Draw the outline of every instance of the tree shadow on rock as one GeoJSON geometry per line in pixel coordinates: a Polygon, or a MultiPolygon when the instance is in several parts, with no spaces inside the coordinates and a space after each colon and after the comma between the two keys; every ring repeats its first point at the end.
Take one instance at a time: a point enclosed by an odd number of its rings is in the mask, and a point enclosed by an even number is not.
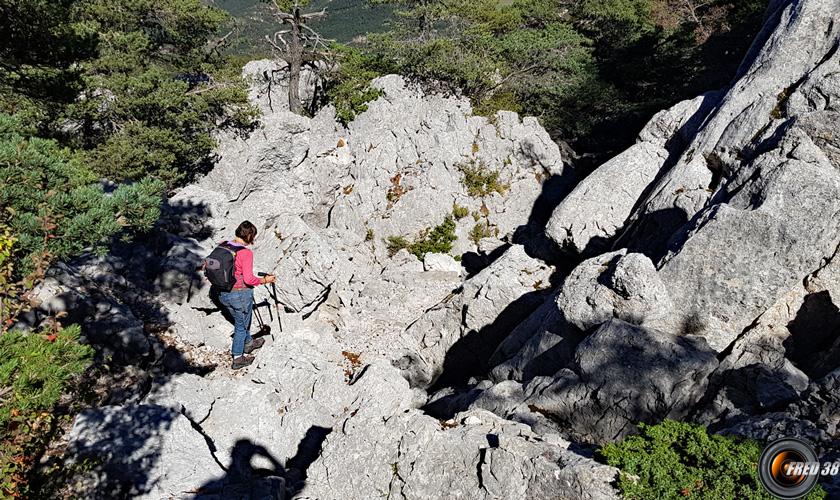
{"type": "MultiPolygon", "coordinates": [[[[89,436],[71,443],[66,457],[86,458],[104,471],[102,484],[84,486],[94,498],[118,498],[135,496],[153,488],[155,479],[148,477],[159,459],[159,441],[180,414],[159,406],[138,404],[149,393],[154,381],[162,385],[178,374],[189,373],[203,376],[213,371],[216,365],[192,362],[167,339],[167,330],[173,325],[168,308],[159,298],[193,293],[189,286],[201,279],[193,258],[200,255],[194,242],[166,234],[159,228],[138,237],[132,242],[115,241],[108,256],[83,255],[67,263],[59,263],[50,270],[59,285],[59,292],[49,304],[63,304],[68,314],[60,320],[66,324],[79,323],[82,327],[83,339],[95,349],[94,364],[74,388],[72,397],[64,397],[52,413],[58,417],[75,417],[81,408],[89,407],[78,418],[88,431],[97,430],[101,436],[89,436]],[[158,279],[165,272],[171,272],[170,279],[158,279]],[[172,250],[188,241],[182,252],[172,250]]],[[[49,498],[57,496],[62,481],[74,482],[79,471],[58,454],[51,453],[40,459],[29,478],[35,497],[49,498]]],[[[60,312],[43,307],[29,315],[32,329],[60,312]]],[[[193,214],[198,220],[208,216],[207,208],[202,203],[182,206],[181,216],[193,214]]],[[[56,424],[49,439],[56,440],[67,428],[56,424]]]]}
{"type": "Polygon", "coordinates": [[[85,480],[82,487],[85,497],[95,499],[130,498],[150,493],[159,479],[150,475],[150,471],[160,458],[161,436],[170,430],[179,414],[173,410],[155,405],[143,405],[126,408],[111,407],[82,411],[75,424],[83,428],[68,448],[67,457],[74,463],[81,463],[82,467],[91,469],[81,475],[85,480]]]}

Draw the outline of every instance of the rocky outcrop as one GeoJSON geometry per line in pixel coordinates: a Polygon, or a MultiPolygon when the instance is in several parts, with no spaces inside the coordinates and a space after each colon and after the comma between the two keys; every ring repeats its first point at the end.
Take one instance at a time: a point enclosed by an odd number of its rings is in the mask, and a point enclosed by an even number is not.
{"type": "Polygon", "coordinates": [[[637,242],[654,252],[661,252],[672,234],[686,221],[691,219],[710,202],[719,203],[718,193],[731,193],[734,185],[726,186],[739,172],[752,171],[752,159],[758,154],[773,149],[790,124],[819,109],[802,107],[796,110],[788,106],[790,96],[797,93],[803,82],[825,70],[825,66],[836,65],[835,53],[839,27],[835,21],[836,4],[829,0],[812,0],[803,2],[772,2],[766,26],[747,57],[734,84],[724,93],[704,119],[703,124],[681,153],[679,160],[656,184],[650,195],[639,202],[639,208],[631,218],[637,242]]]}
{"type": "Polygon", "coordinates": [[[712,92],[688,101],[682,102],[654,116],[640,134],[637,144],[602,165],[593,173],[581,181],[553,212],[546,231],[549,237],[562,248],[577,253],[590,256],[607,250],[616,236],[620,233],[642,197],[651,189],[652,185],[673,163],[673,159],[696,132],[702,121],[719,97],[719,92],[712,92]]]}
{"type": "MultiPolygon", "coordinates": [[[[183,350],[217,354],[222,364],[210,373],[195,373],[190,367],[157,377],[148,393],[124,405],[88,410],[77,419],[70,436],[72,458],[95,464],[80,481],[92,497],[110,492],[148,498],[225,498],[241,495],[264,498],[368,498],[382,494],[424,499],[448,490],[467,498],[614,498],[615,470],[571,451],[569,442],[556,435],[540,436],[527,426],[476,408],[442,422],[419,409],[428,401],[424,389],[441,378],[460,379],[483,370],[496,345],[544,300],[552,286],[553,267],[527,254],[528,242],[513,234],[531,234],[531,211],[545,183],[572,182],[558,148],[535,120],[502,112],[491,120],[471,115],[467,101],[422,93],[396,76],[376,81],[385,94],[345,130],[335,122],[331,107],[310,120],[266,107],[264,85],[252,92],[265,112],[261,128],[248,137],[221,137],[218,163],[210,174],[170,197],[154,248],[137,244],[123,255],[111,255],[115,268],[126,269],[135,254],[157,263],[142,276],[130,274],[121,279],[159,301],[168,334],[183,350]],[[274,328],[255,365],[235,374],[226,367],[231,329],[195,267],[203,257],[244,218],[258,223],[259,235],[254,248],[256,269],[279,275],[276,298],[262,287],[256,290],[257,310],[274,328]],[[454,221],[456,240],[451,254],[427,253],[422,261],[406,250],[389,253],[386,239],[392,235],[414,240],[452,215],[456,206],[470,215],[454,221]],[[472,252],[488,265],[483,269],[465,268],[453,257],[472,252]],[[492,186],[477,185],[470,175],[490,173],[497,179],[492,186]],[[485,229],[480,250],[469,234],[478,223],[485,229]]],[[[84,294],[85,284],[70,281],[79,272],[74,262],[57,282],[84,294]]],[[[58,303],[57,290],[44,287],[45,303],[58,303]]],[[[122,294],[114,293],[112,304],[124,307],[122,294]]],[[[267,66],[251,63],[245,73],[267,66]]]]}
{"type": "Polygon", "coordinates": [[[470,376],[486,372],[489,359],[495,349],[511,330],[541,303],[550,284],[552,269],[540,261],[529,257],[522,246],[514,245],[492,264],[473,277],[465,281],[461,289],[431,309],[409,326],[399,340],[405,347],[395,351],[393,362],[413,386],[427,388],[444,376],[447,383],[466,380],[470,376]]]}
{"type": "Polygon", "coordinates": [[[601,444],[619,439],[632,431],[638,422],[656,422],[665,418],[678,419],[684,418],[704,393],[708,375],[718,366],[715,354],[701,338],[674,335],[628,324],[618,320],[610,320],[604,324],[578,346],[571,368],[565,368],[551,377],[541,377],[532,381],[526,389],[533,395],[524,400],[531,410],[545,415],[565,429],[569,429],[576,440],[601,444]]]}
{"type": "MultiPolygon", "coordinates": [[[[774,3],[765,28],[731,88],[682,103],[652,119],[634,147],[599,168],[558,205],[548,226],[549,235],[565,248],[589,258],[576,267],[547,301],[504,340],[492,358],[494,386],[479,388],[469,399],[477,404],[491,400],[498,411],[536,423],[539,419],[521,405],[534,394],[535,382],[559,389],[561,404],[546,404],[545,415],[563,428],[574,428],[579,440],[604,441],[626,432],[611,415],[625,410],[625,396],[640,404],[627,412],[639,421],[661,418],[641,394],[608,392],[628,378],[645,376],[624,371],[598,391],[580,382],[579,351],[609,322],[617,318],[674,339],[703,338],[719,359],[702,367],[695,382],[702,393],[687,398],[681,414],[708,424],[761,439],[770,437],[762,415],[772,415],[773,429],[804,429],[815,424],[789,416],[815,382],[840,365],[836,337],[838,310],[832,277],[840,236],[837,216],[840,197],[833,103],[838,93],[831,68],[837,68],[840,37],[833,2],[811,1],[774,3]],[[521,391],[497,391],[509,378],[525,383],[521,391]],[[657,161],[634,163],[647,151],[656,151],[657,161]],[[630,175],[616,173],[621,166],[629,166],[630,175]],[[584,401],[585,412],[568,401],[584,401]],[[802,52],[793,63],[789,54],[802,52]]],[[[628,357],[627,366],[646,362],[628,357]]],[[[670,349],[660,345],[658,352],[664,356],[670,349]]]]}
{"type": "MultiPolygon", "coordinates": [[[[582,455],[580,444],[604,444],[635,432],[636,424],[669,418],[698,420],[716,431],[767,440],[782,435],[805,437],[828,451],[839,440],[836,393],[840,363],[837,250],[840,245],[840,146],[836,141],[840,31],[834,0],[773,1],[765,27],[731,86],[679,104],[653,117],[631,149],[606,163],[577,186],[556,145],[534,119],[502,111],[491,119],[472,115],[468,100],[425,93],[393,75],[374,82],[384,93],[345,130],[328,107],[309,119],[266,107],[262,127],[246,138],[222,136],[214,171],[170,198],[158,238],[102,260],[83,260],[56,269],[40,291],[44,309],[73,311],[77,304],[96,304],[85,331],[143,333],[152,317],[140,304],[157,301],[166,332],[182,350],[217,353],[223,365],[203,377],[185,370],[157,378],[148,393],[124,405],[90,410],[77,419],[70,440],[75,458],[100,457],[86,479],[92,496],[116,484],[144,497],[253,495],[270,498],[369,498],[375,496],[493,498],[612,498],[616,471],[582,455]],[[257,289],[257,308],[275,328],[254,366],[235,374],[226,368],[230,329],[193,265],[244,218],[257,222],[260,234],[254,247],[258,270],[277,273],[279,309],[264,288],[257,289]],[[389,237],[418,240],[454,214],[456,240],[450,254],[400,251],[389,237]],[[95,321],[116,316],[106,311],[125,311],[122,329],[95,321]],[[487,184],[475,173],[492,174],[487,184]]],[[[109,337],[111,352],[133,344],[117,335],[109,337]]],[[[153,342],[138,355],[154,358],[159,350],[153,342]]],[[[255,88],[253,98],[266,100],[266,89],[255,88]]]]}

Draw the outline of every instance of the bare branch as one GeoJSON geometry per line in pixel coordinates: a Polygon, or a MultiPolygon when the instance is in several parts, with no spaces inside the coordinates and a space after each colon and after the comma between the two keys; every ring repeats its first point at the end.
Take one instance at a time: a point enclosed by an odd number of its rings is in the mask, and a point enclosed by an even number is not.
{"type": "Polygon", "coordinates": [[[302,24],[302,28],[307,31],[311,33],[317,39],[323,42],[335,42],[335,40],[333,39],[327,39],[325,38],[319,33],[310,27],[302,24]]]}
{"type": "Polygon", "coordinates": [[[514,78],[526,73],[539,69],[543,65],[536,63],[531,65],[524,67],[510,73],[499,81],[496,85],[494,85],[481,94],[487,94],[492,92],[514,78]]]}
{"type": "Polygon", "coordinates": [[[267,34],[265,37],[266,41],[277,51],[282,54],[288,52],[288,42],[283,38],[282,33],[278,32],[279,33],[275,33],[275,38],[274,42],[267,34]],[[277,43],[278,39],[284,46],[284,47],[279,46],[277,43]]]}
{"type": "Polygon", "coordinates": [[[304,14],[300,16],[302,20],[306,21],[315,20],[319,19],[327,15],[326,10],[324,7],[321,11],[307,14],[304,14]]]}

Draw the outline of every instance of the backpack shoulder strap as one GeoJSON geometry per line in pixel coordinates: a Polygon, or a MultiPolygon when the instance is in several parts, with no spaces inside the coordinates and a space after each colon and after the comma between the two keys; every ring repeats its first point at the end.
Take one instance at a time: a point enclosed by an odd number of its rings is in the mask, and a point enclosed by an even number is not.
{"type": "Polygon", "coordinates": [[[229,242],[225,241],[218,245],[218,247],[223,248],[227,250],[235,255],[240,251],[246,248],[242,246],[231,245],[229,242]]]}

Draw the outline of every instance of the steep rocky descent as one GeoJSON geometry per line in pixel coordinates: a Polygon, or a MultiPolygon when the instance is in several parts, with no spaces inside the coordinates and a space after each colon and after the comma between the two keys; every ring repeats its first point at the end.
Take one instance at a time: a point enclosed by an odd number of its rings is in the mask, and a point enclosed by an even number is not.
{"type": "MultiPolygon", "coordinates": [[[[262,351],[259,363],[238,377],[220,369],[202,378],[180,373],[158,382],[144,399],[121,407],[92,410],[78,418],[71,440],[77,455],[106,454],[93,482],[118,481],[150,496],[184,496],[198,487],[209,495],[281,491],[301,498],[366,497],[399,493],[412,499],[452,492],[470,498],[612,496],[615,471],[570,451],[567,439],[597,444],[622,438],[640,422],[689,417],[715,429],[765,440],[789,434],[810,438],[824,454],[836,448],[840,420],[834,391],[840,362],[837,296],[840,184],[838,154],[840,5],[834,0],[771,1],[767,24],[731,87],[682,103],[657,115],[640,135],[640,143],[601,167],[563,199],[574,182],[556,147],[533,120],[502,112],[492,119],[470,116],[467,101],[421,93],[393,75],[376,82],[386,93],[344,131],[327,108],[311,120],[273,111],[250,138],[224,137],[217,167],[198,183],[182,190],[170,200],[171,217],[160,248],[139,247],[100,263],[124,275],[110,281],[96,271],[96,261],[53,271],[52,289],[43,288],[45,303],[60,311],[62,282],[80,299],[123,311],[130,321],[134,302],[120,294],[85,294],[85,282],[122,290],[130,283],[164,305],[172,336],[194,351],[225,352],[230,331],[189,266],[243,218],[264,222],[256,249],[258,268],[280,275],[284,332],[262,351]],[[382,239],[391,236],[418,237],[453,211],[455,203],[476,216],[458,219],[453,255],[464,255],[464,268],[445,256],[428,254],[423,263],[405,249],[390,257],[382,239]],[[581,263],[559,284],[555,268],[557,247],[580,255],[581,263]],[[135,276],[134,265],[157,258],[161,264],[146,276],[135,276]],[[540,236],[545,221],[554,249],[540,236]],[[490,380],[466,379],[489,369],[490,380]],[[541,212],[560,202],[551,217],[541,212]],[[467,388],[440,387],[467,381],[467,388]],[[481,222],[490,230],[470,233],[481,222]],[[199,458],[187,462],[185,449],[199,458]],[[487,267],[473,270],[470,259],[487,267]]],[[[128,344],[118,336],[105,337],[117,353],[128,344]]]]}
{"type": "Polygon", "coordinates": [[[836,140],[840,126],[838,71],[840,67],[840,4],[835,0],[806,0],[799,2],[771,2],[767,23],[732,87],[679,104],[655,117],[640,135],[639,144],[600,167],[559,204],[548,225],[548,235],[561,246],[590,258],[579,265],[541,307],[513,331],[491,358],[494,386],[463,401],[461,407],[492,407],[513,418],[571,432],[580,440],[603,443],[633,432],[623,421],[656,421],[677,412],[718,428],[765,440],[790,432],[814,439],[823,450],[836,447],[838,419],[831,398],[820,397],[840,363],[837,346],[838,311],[835,281],[840,240],[840,171],[836,140]],[[593,384],[593,368],[582,363],[606,328],[618,328],[613,317],[623,320],[628,337],[610,343],[622,359],[638,359],[630,339],[643,332],[653,337],[647,344],[652,359],[679,352],[672,360],[653,361],[648,375],[641,359],[610,370],[613,383],[593,384]],[[676,380],[679,391],[651,391],[644,381],[667,389],[676,380]],[[802,429],[827,426],[829,432],[806,432],[802,429]],[[627,170],[630,175],[617,182],[615,173],[627,170]]]}
{"type": "MultiPolygon", "coordinates": [[[[97,465],[78,478],[79,491],[90,497],[121,495],[161,498],[254,496],[260,498],[367,498],[400,494],[405,498],[431,498],[445,494],[470,498],[613,498],[616,471],[570,449],[572,444],[555,432],[537,434],[527,426],[476,408],[441,421],[420,409],[429,400],[424,389],[444,378],[455,382],[483,371],[496,345],[543,300],[553,285],[554,267],[530,255],[546,251],[545,239],[522,237],[542,233],[532,213],[535,204],[554,204],[572,187],[572,174],[556,146],[534,119],[503,112],[490,119],[471,115],[468,101],[424,93],[392,75],[376,81],[385,93],[345,131],[336,123],[330,107],[311,119],[264,107],[263,126],[248,137],[222,137],[217,165],[206,177],[171,197],[163,226],[168,232],[102,258],[89,257],[55,270],[40,291],[44,311],[58,312],[70,304],[90,302],[94,310],[126,312],[124,320],[85,329],[115,354],[157,356],[152,347],[131,344],[145,337],[141,327],[129,339],[120,329],[143,322],[131,314],[138,307],[125,292],[131,289],[162,306],[158,320],[189,360],[221,359],[221,367],[202,376],[180,368],[155,380],[147,394],[120,405],[87,410],[77,418],[69,440],[72,460],[92,458],[97,465]],[[255,245],[256,269],[278,274],[279,312],[264,289],[257,289],[258,310],[276,328],[252,367],[233,373],[224,361],[231,330],[195,269],[201,258],[244,218],[258,223],[260,231],[255,245]],[[455,206],[469,215],[456,220],[453,254],[489,267],[462,266],[449,255],[428,253],[422,261],[404,249],[390,256],[384,240],[391,235],[415,239],[451,215],[455,206]],[[477,225],[485,229],[480,238],[469,235],[477,225]]],[[[265,62],[246,65],[245,75],[257,75],[252,97],[263,105],[266,97],[258,80],[265,62]]]]}

